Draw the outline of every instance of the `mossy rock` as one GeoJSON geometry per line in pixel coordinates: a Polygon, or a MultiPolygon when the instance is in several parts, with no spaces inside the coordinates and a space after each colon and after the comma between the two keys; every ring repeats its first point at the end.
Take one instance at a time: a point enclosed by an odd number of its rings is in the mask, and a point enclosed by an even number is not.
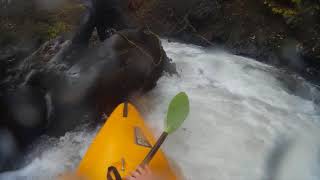
{"type": "Polygon", "coordinates": [[[10,32],[8,33],[0,33],[0,45],[16,42],[14,39],[36,38],[43,42],[44,41],[52,39],[62,34],[73,30],[79,23],[81,15],[85,7],[77,0],[66,0],[61,4],[57,7],[53,9],[41,9],[34,5],[36,0],[30,0],[30,3],[26,6],[21,7],[22,5],[15,1],[12,2],[12,4],[7,6],[7,9],[1,9],[4,10],[0,15],[1,15],[0,25],[1,24],[0,32],[10,32]],[[16,5],[21,9],[21,13],[10,13],[10,9],[11,10],[17,9],[16,5]],[[9,28],[2,24],[10,24],[13,26],[9,28]]]}

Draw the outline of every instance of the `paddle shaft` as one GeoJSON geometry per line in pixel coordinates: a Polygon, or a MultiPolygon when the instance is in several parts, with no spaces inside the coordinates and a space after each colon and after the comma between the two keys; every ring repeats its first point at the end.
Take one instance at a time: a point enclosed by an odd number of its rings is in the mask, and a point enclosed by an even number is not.
{"type": "Polygon", "coordinates": [[[159,138],[156,143],[149,152],[145,158],[142,162],[141,165],[144,165],[142,166],[149,164],[149,163],[157,152],[165,140],[167,138],[168,134],[167,132],[163,132],[159,138]]]}

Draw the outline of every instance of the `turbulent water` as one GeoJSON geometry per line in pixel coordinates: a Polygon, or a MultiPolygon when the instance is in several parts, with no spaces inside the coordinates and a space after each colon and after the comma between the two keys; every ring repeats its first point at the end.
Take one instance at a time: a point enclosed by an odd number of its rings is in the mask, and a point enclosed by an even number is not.
{"type": "MultiPolygon", "coordinates": [[[[319,110],[315,102],[318,96],[318,91],[302,79],[250,59],[188,45],[163,41],[164,47],[168,55],[177,65],[179,76],[165,76],[160,79],[157,87],[146,95],[133,97],[132,102],[136,104],[149,124],[158,136],[163,126],[163,121],[168,103],[175,94],[180,91],[186,91],[190,98],[191,108],[190,115],[181,129],[169,137],[163,148],[170,159],[173,166],[181,172],[186,179],[227,180],[307,180],[320,179],[319,151],[320,143],[318,139],[320,130],[319,110]]],[[[83,127],[79,131],[70,132],[59,139],[44,139],[30,155],[32,161],[24,168],[20,170],[0,175],[0,179],[47,179],[68,170],[72,170],[76,167],[97,130],[93,130],[83,127]]]]}

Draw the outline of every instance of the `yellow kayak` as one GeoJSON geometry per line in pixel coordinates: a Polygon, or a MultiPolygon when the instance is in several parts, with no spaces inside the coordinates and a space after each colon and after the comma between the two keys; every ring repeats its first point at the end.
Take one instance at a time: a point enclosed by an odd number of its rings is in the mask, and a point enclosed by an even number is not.
{"type": "MultiPolygon", "coordinates": [[[[129,104],[120,104],[113,112],[99,132],[88,149],[77,170],[77,174],[89,180],[106,180],[109,167],[115,167],[123,179],[125,177],[135,170],[145,157],[155,142],[154,137],[148,127],[147,127],[139,113],[134,106],[128,103],[129,104]]],[[[173,172],[169,165],[169,163],[162,151],[159,151],[151,161],[149,165],[152,171],[156,174],[158,174],[168,180],[174,180],[179,179],[173,172]]]]}

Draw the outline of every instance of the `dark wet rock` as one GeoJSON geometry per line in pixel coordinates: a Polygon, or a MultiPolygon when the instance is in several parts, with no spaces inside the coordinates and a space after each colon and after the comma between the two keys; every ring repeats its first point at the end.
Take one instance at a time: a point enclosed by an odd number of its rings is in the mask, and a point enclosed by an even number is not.
{"type": "Polygon", "coordinates": [[[0,3],[0,81],[4,78],[8,76],[7,71],[12,69],[16,64],[21,62],[24,59],[29,56],[40,47],[43,43],[60,35],[63,34],[71,36],[72,32],[79,21],[80,15],[84,9],[78,0],[67,0],[47,1],[29,0],[31,1],[17,0],[1,0],[0,3]]]}
{"type": "Polygon", "coordinates": [[[157,36],[147,30],[142,30],[128,29],[116,33],[106,40],[90,48],[78,47],[62,37],[47,42],[31,55],[16,65],[8,74],[10,74],[1,84],[0,104],[7,109],[1,109],[1,127],[9,129],[16,139],[18,146],[23,149],[31,142],[42,134],[46,134],[52,136],[59,136],[74,128],[80,124],[99,121],[102,114],[108,114],[120,103],[129,99],[130,95],[134,93],[143,93],[155,87],[164,70],[171,72],[175,70],[174,66],[170,65],[170,60],[166,55],[157,36]]]}

